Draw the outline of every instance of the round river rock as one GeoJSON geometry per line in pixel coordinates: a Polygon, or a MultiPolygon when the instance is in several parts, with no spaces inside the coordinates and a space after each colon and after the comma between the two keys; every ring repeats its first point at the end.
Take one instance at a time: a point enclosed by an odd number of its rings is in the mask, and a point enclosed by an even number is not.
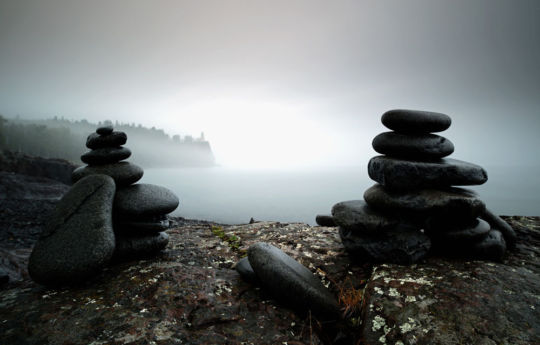
{"type": "Polygon", "coordinates": [[[62,285],[80,282],[96,274],[108,263],[115,249],[115,238],[112,226],[112,205],[115,192],[115,185],[113,179],[104,175],[93,175],[84,178],[74,184],[59,202],[54,212],[45,227],[44,231],[34,247],[29,260],[28,270],[32,279],[39,283],[46,285],[62,285]]]}
{"type": "Polygon", "coordinates": [[[373,140],[372,145],[376,152],[394,157],[408,158],[411,159],[430,160],[442,158],[449,155],[454,152],[454,146],[452,142],[444,137],[433,134],[406,134],[395,132],[385,132],[376,136],[373,140]]]}
{"type": "Polygon", "coordinates": [[[113,178],[117,186],[126,186],[134,183],[141,179],[144,173],[143,169],[136,165],[128,162],[120,162],[116,163],[102,165],[84,166],[75,169],[72,174],[72,180],[75,182],[86,176],[97,174],[102,174],[107,175],[113,178]]]}
{"type": "Polygon", "coordinates": [[[122,147],[107,147],[89,151],[81,156],[81,160],[85,163],[92,165],[100,165],[114,163],[127,159],[131,156],[131,152],[128,148],[122,147]]]}
{"type": "Polygon", "coordinates": [[[416,110],[394,109],[396,110],[391,110],[384,113],[381,119],[382,123],[388,128],[397,132],[408,133],[423,133],[440,132],[449,128],[451,124],[451,118],[445,114],[435,112],[421,111],[416,110]]]}
{"type": "Polygon", "coordinates": [[[442,188],[452,186],[477,185],[485,183],[488,179],[486,171],[481,167],[475,164],[453,159],[442,159],[438,161],[428,162],[401,159],[382,156],[376,156],[371,159],[368,164],[368,173],[371,179],[392,190],[408,190],[424,188],[442,188]]]}
{"type": "Polygon", "coordinates": [[[114,204],[114,209],[117,214],[122,216],[131,215],[135,217],[140,217],[164,214],[167,214],[173,211],[178,207],[179,201],[178,197],[171,191],[165,187],[149,184],[136,184],[118,190],[115,197],[114,204]]]}
{"type": "Polygon", "coordinates": [[[127,135],[123,132],[114,131],[107,135],[100,135],[96,133],[92,133],[87,137],[86,146],[91,149],[97,149],[107,147],[117,147],[125,144],[127,140],[127,135]]]}

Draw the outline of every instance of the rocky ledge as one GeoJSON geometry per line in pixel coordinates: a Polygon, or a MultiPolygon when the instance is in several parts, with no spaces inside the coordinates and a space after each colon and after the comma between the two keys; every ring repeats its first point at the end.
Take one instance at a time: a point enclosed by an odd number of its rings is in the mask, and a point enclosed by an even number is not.
{"type": "Polygon", "coordinates": [[[504,217],[519,235],[516,249],[508,255],[502,263],[450,260],[435,257],[412,266],[359,264],[351,262],[340,241],[337,228],[267,222],[229,226],[206,222],[175,219],[169,231],[170,243],[159,257],[112,265],[93,280],[77,288],[51,289],[36,285],[23,274],[21,280],[8,283],[0,293],[0,344],[177,344],[428,344],[476,343],[481,344],[530,344],[540,342],[540,266],[537,261],[540,251],[540,217],[504,217]],[[343,320],[338,324],[324,324],[309,313],[298,313],[277,301],[267,292],[241,279],[234,266],[252,244],[260,241],[271,243],[310,269],[339,301],[343,320]]]}

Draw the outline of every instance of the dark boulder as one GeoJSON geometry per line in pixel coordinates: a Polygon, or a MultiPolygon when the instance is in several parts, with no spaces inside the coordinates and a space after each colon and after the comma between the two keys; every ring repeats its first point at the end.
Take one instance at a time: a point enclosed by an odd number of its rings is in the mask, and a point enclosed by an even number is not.
{"type": "Polygon", "coordinates": [[[429,162],[401,159],[382,156],[376,156],[371,159],[368,164],[368,173],[370,178],[389,189],[396,190],[409,190],[423,188],[443,188],[451,186],[479,185],[485,183],[488,179],[486,171],[481,167],[475,164],[453,159],[442,159],[438,161],[429,162]]]}
{"type": "Polygon", "coordinates": [[[33,280],[44,285],[61,285],[81,282],[98,273],[109,261],[114,251],[115,245],[115,239],[112,227],[112,204],[115,191],[114,181],[110,177],[103,175],[93,175],[82,179],[76,183],[60,201],[33,250],[29,260],[28,271],[33,280]]]}

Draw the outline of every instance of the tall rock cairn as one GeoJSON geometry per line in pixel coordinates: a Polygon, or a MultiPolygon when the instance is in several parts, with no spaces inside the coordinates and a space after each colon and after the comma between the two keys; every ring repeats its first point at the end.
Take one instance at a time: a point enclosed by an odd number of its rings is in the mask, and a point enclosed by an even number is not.
{"type": "Polygon", "coordinates": [[[332,207],[333,222],[338,225],[342,242],[351,256],[364,260],[407,264],[417,262],[431,253],[459,257],[501,260],[507,248],[515,244],[516,236],[511,227],[499,217],[490,212],[473,191],[455,187],[484,184],[487,180],[487,172],[478,165],[445,157],[453,153],[454,145],[449,139],[432,133],[444,131],[451,126],[451,118],[444,114],[432,112],[408,110],[391,110],[382,115],[382,123],[392,131],[381,133],[375,137],[372,143],[374,150],[383,155],[374,157],[368,162],[368,175],[378,183],[364,192],[364,199],[341,202],[332,207]]]}
{"type": "Polygon", "coordinates": [[[116,184],[117,188],[113,204],[113,226],[116,238],[116,247],[114,256],[118,259],[139,257],[153,254],[165,248],[168,242],[168,235],[164,232],[170,225],[166,215],[177,208],[179,201],[174,193],[163,187],[150,184],[135,183],[143,177],[143,168],[124,160],[131,156],[131,151],[123,146],[127,140],[127,136],[124,132],[114,131],[112,126],[105,126],[99,128],[87,137],[86,146],[91,150],[81,156],[81,160],[89,165],[74,170],[72,177],[74,182],[87,175],[102,174],[112,177],[116,184]]]}

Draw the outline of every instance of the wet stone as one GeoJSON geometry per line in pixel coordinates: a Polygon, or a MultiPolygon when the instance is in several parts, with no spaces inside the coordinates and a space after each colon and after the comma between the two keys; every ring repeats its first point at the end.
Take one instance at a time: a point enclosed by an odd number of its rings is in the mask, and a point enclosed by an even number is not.
{"type": "Polygon", "coordinates": [[[391,230],[377,234],[368,235],[340,227],[339,232],[343,245],[351,257],[357,261],[362,262],[378,262],[402,264],[412,264],[424,259],[427,255],[431,247],[431,239],[417,228],[410,226],[401,224],[396,226],[391,230]]]}
{"type": "Polygon", "coordinates": [[[138,217],[168,214],[173,211],[178,207],[179,201],[178,197],[171,191],[165,187],[149,184],[136,184],[118,190],[115,197],[114,208],[117,215],[122,216],[132,215],[138,217]]]}
{"type": "Polygon", "coordinates": [[[97,174],[102,174],[107,175],[113,178],[117,186],[119,187],[131,185],[141,179],[143,175],[143,169],[136,165],[128,162],[120,162],[116,163],[101,165],[85,166],[75,169],[72,174],[72,180],[75,182],[86,176],[97,174]]]}
{"type": "Polygon", "coordinates": [[[250,263],[248,257],[245,257],[240,260],[239,260],[235,266],[235,270],[239,273],[242,278],[248,282],[253,283],[258,282],[258,280],[257,276],[250,263]]]}
{"type": "Polygon", "coordinates": [[[316,218],[316,223],[320,226],[331,227],[335,227],[336,225],[336,224],[332,216],[330,215],[317,215],[316,218]]]}
{"type": "Polygon", "coordinates": [[[436,228],[430,228],[428,231],[428,235],[433,238],[442,243],[467,243],[474,242],[481,239],[485,237],[490,230],[490,225],[485,221],[479,218],[472,223],[466,226],[459,227],[441,230],[436,228]]]}
{"type": "Polygon", "coordinates": [[[339,307],[336,299],[315,275],[307,268],[289,256],[279,249],[267,243],[259,242],[249,247],[248,252],[249,261],[259,280],[261,285],[265,288],[277,298],[289,303],[305,311],[311,310],[322,319],[331,320],[339,319],[339,307]]]}
{"type": "Polygon", "coordinates": [[[112,203],[115,192],[115,184],[110,177],[103,175],[92,175],[82,179],[72,186],[60,201],[44,229],[42,235],[34,247],[29,260],[28,271],[33,280],[44,285],[61,285],[81,282],[95,275],[109,262],[115,247],[115,239],[112,227],[112,203]]]}
{"type": "Polygon", "coordinates": [[[96,133],[102,136],[111,135],[109,134],[113,133],[113,127],[110,125],[106,125],[108,126],[102,126],[97,128],[96,133]]]}
{"type": "Polygon", "coordinates": [[[371,179],[392,190],[409,190],[423,188],[442,188],[452,186],[456,186],[479,185],[485,183],[488,179],[486,171],[481,167],[475,164],[453,159],[442,159],[438,161],[429,162],[394,158],[383,156],[376,156],[371,159],[368,164],[368,173],[371,179]]]}
{"type": "Polygon", "coordinates": [[[127,159],[131,156],[131,152],[128,148],[122,147],[107,147],[93,150],[86,153],[81,156],[81,160],[85,163],[91,165],[100,165],[114,163],[127,159]]]}
{"type": "Polygon", "coordinates": [[[375,209],[424,217],[434,217],[462,219],[472,219],[476,218],[485,211],[485,204],[479,199],[475,193],[469,190],[458,188],[449,188],[445,190],[425,189],[407,192],[399,192],[389,191],[380,184],[376,184],[364,192],[364,198],[367,204],[375,209]]]}
{"type": "Polygon", "coordinates": [[[154,235],[128,236],[116,235],[116,248],[114,254],[114,260],[124,260],[149,256],[157,253],[165,249],[169,241],[169,235],[165,232],[160,232],[154,235]]]}
{"type": "Polygon", "coordinates": [[[451,118],[447,115],[441,113],[424,111],[399,109],[391,110],[383,114],[381,121],[386,127],[397,132],[408,133],[423,133],[440,132],[449,128],[451,124],[451,118]]]}
{"type": "Polygon", "coordinates": [[[386,132],[380,134],[375,137],[372,143],[373,149],[379,153],[394,157],[424,160],[430,160],[439,159],[448,156],[454,152],[454,146],[452,142],[444,137],[433,134],[404,134],[396,132],[386,132]]]}
{"type": "Polygon", "coordinates": [[[400,222],[397,218],[390,217],[369,207],[364,200],[352,200],[338,203],[332,207],[332,213],[335,223],[342,228],[363,234],[375,234],[391,230],[397,227],[400,222]]]}
{"type": "Polygon", "coordinates": [[[503,234],[506,244],[509,249],[513,249],[517,240],[517,236],[515,232],[511,226],[505,221],[500,217],[496,215],[488,209],[487,208],[483,214],[480,217],[489,223],[492,229],[498,230],[503,234]]]}
{"type": "Polygon", "coordinates": [[[91,133],[88,137],[86,142],[86,146],[91,149],[96,149],[108,147],[117,147],[125,144],[127,140],[127,133],[114,131],[107,135],[100,135],[96,133],[91,133]]]}
{"type": "Polygon", "coordinates": [[[167,230],[169,226],[169,220],[165,218],[161,220],[154,220],[150,219],[144,220],[125,220],[115,221],[114,226],[114,230],[116,234],[131,235],[150,235],[167,230]]]}
{"type": "Polygon", "coordinates": [[[502,261],[506,251],[506,243],[502,234],[499,230],[491,230],[483,239],[474,244],[473,249],[474,254],[478,257],[484,259],[496,261],[502,261]]]}

